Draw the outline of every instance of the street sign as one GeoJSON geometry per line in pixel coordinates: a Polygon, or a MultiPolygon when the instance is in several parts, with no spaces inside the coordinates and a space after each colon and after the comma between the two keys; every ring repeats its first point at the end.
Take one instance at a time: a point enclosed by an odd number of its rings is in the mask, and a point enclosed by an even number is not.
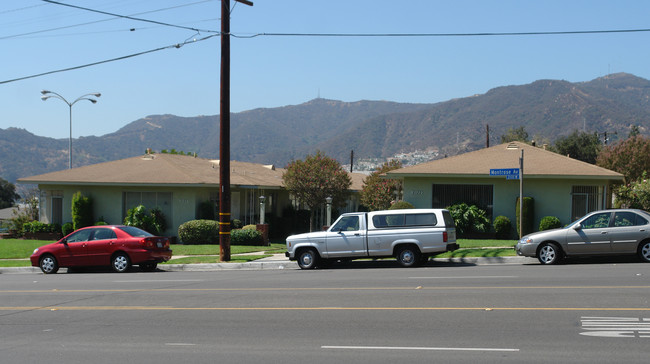
{"type": "Polygon", "coordinates": [[[510,168],[508,169],[490,169],[490,176],[505,176],[507,180],[508,179],[519,179],[519,168],[510,168]]]}

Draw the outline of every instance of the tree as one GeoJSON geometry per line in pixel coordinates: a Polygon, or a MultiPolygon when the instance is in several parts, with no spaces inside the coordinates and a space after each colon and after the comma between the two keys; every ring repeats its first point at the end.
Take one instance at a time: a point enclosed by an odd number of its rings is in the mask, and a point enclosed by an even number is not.
{"type": "Polygon", "coordinates": [[[8,208],[14,206],[16,199],[17,201],[20,197],[16,192],[15,185],[7,181],[0,177],[0,209],[8,208]]]}
{"type": "Polygon", "coordinates": [[[392,160],[387,162],[386,162],[364,179],[364,185],[362,189],[360,198],[362,204],[369,208],[372,211],[389,209],[394,198],[394,191],[401,189],[401,181],[381,178],[380,175],[392,170],[398,169],[402,167],[400,160],[392,160]]]}
{"type": "Polygon", "coordinates": [[[606,146],[600,153],[597,158],[596,165],[618,172],[624,175],[627,181],[634,181],[640,178],[645,171],[650,171],[650,139],[642,136],[636,136],[627,139],[612,146],[606,146]]]}
{"type": "Polygon", "coordinates": [[[564,136],[557,139],[554,145],[554,151],[562,155],[567,155],[575,159],[592,164],[595,164],[602,147],[598,134],[594,133],[592,134],[575,130],[574,132],[568,136],[564,136]]]}
{"type": "Polygon", "coordinates": [[[529,136],[524,127],[520,126],[519,128],[509,128],[505,135],[501,135],[501,143],[508,143],[514,141],[528,142],[529,136]]]}
{"type": "Polygon", "coordinates": [[[307,206],[310,211],[310,230],[312,232],[314,212],[318,207],[325,203],[326,197],[332,197],[335,205],[343,206],[348,196],[348,190],[351,184],[351,179],[347,172],[341,167],[340,163],[333,159],[324,155],[318,150],[315,155],[308,155],[304,161],[300,160],[293,160],[287,167],[283,175],[283,181],[285,186],[290,193],[298,202],[307,206]]]}

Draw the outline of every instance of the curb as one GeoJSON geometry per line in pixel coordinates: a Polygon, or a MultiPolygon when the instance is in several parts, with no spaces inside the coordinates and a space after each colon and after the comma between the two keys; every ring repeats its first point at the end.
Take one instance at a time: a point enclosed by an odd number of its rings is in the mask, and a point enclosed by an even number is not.
{"type": "MultiPolygon", "coordinates": [[[[297,262],[286,260],[280,260],[278,261],[256,261],[244,263],[212,263],[190,264],[164,264],[158,265],[158,270],[170,272],[191,271],[197,272],[204,271],[237,270],[270,270],[299,269],[297,262]]],[[[488,257],[466,258],[433,258],[431,262],[453,264],[489,265],[504,264],[516,264],[520,265],[527,264],[538,264],[537,259],[525,257],[514,256],[510,257],[488,257]]],[[[0,268],[0,274],[41,273],[40,267],[7,267],[5,268],[0,268]]]]}

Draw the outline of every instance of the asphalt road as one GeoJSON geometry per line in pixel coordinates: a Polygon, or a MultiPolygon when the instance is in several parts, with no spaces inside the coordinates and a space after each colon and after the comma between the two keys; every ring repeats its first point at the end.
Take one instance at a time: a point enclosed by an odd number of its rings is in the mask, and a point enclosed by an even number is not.
{"type": "Polygon", "coordinates": [[[600,261],[556,266],[434,264],[427,267],[411,269],[397,268],[390,264],[354,263],[347,267],[315,271],[285,270],[128,273],[72,273],[47,276],[37,273],[0,275],[0,364],[9,363],[235,363],[557,363],[647,363],[650,340],[650,264],[600,261]]]}

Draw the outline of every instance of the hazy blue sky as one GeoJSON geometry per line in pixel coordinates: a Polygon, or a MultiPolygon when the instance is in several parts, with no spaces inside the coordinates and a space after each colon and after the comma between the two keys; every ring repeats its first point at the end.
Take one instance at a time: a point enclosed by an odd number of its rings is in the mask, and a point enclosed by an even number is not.
{"type": "MultiPolygon", "coordinates": [[[[561,79],[573,82],[587,81],[616,72],[627,72],[650,80],[650,32],[554,35],[397,37],[250,36],[262,33],[359,33],[374,34],[397,33],[494,33],[650,29],[650,1],[602,0],[520,0],[516,1],[482,0],[254,0],[253,8],[237,3],[231,14],[232,47],[231,110],[235,112],[264,107],[277,107],[303,103],[319,96],[343,101],[376,100],[423,103],[432,103],[484,93],[494,87],[525,84],[541,79],[561,79]]],[[[19,127],[41,136],[68,138],[68,106],[59,100],[40,101],[41,89],[55,90],[70,101],[88,92],[102,92],[98,104],[82,101],[73,106],[73,137],[106,134],[149,114],[173,114],[182,116],[215,115],[219,113],[220,38],[214,38],[114,62],[24,80],[0,84],[0,128],[19,127]]],[[[122,15],[126,15],[202,30],[199,34],[192,30],[126,19],[32,0],[1,0],[0,5],[0,37],[1,55],[0,82],[125,56],[216,34],[220,29],[220,0],[59,0],[66,3],[122,15]]]]}

